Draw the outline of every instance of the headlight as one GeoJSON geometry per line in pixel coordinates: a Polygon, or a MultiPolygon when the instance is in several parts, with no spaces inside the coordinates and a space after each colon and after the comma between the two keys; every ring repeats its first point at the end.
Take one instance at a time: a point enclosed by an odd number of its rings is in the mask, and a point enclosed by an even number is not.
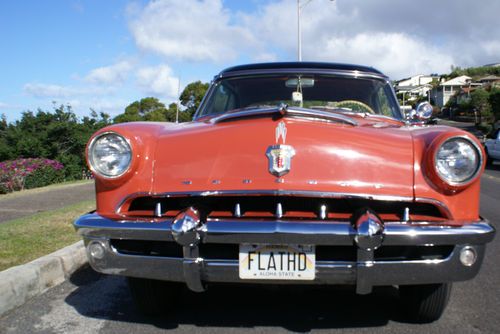
{"type": "Polygon", "coordinates": [[[92,169],[97,173],[102,176],[110,178],[115,178],[124,174],[130,166],[132,157],[131,147],[125,138],[115,133],[108,132],[95,137],[90,144],[88,154],[89,163],[92,169]]]}
{"type": "Polygon", "coordinates": [[[481,153],[478,147],[468,139],[460,137],[453,137],[443,142],[437,149],[435,157],[435,166],[438,176],[444,181],[450,185],[455,186],[460,186],[465,184],[474,179],[480,170],[482,162],[481,153]]]}

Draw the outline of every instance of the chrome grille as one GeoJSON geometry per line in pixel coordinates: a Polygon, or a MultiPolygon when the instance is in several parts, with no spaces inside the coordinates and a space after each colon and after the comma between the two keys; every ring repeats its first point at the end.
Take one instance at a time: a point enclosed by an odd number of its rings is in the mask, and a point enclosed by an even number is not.
{"type": "Polygon", "coordinates": [[[416,221],[437,221],[449,218],[439,207],[431,203],[424,203],[409,201],[378,200],[366,198],[332,198],[288,196],[187,196],[165,197],[142,196],[131,199],[121,207],[120,214],[126,217],[143,217],[147,218],[160,217],[174,217],[182,210],[188,207],[195,207],[200,211],[203,219],[212,218],[223,218],[232,217],[240,219],[251,218],[267,219],[322,220],[349,221],[353,213],[362,208],[369,208],[377,213],[385,221],[406,221],[410,219],[416,221]]]}

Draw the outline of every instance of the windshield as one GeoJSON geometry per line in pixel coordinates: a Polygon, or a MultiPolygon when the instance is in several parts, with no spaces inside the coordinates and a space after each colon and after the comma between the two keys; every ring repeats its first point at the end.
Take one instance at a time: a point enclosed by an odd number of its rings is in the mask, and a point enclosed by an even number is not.
{"type": "Polygon", "coordinates": [[[393,95],[392,89],[386,81],[379,79],[346,77],[318,74],[302,74],[281,75],[270,75],[248,76],[223,79],[212,85],[206,100],[201,107],[198,117],[223,113],[246,108],[271,107],[277,106],[283,103],[287,105],[333,112],[364,113],[383,115],[400,119],[401,117],[399,106],[393,95]]]}

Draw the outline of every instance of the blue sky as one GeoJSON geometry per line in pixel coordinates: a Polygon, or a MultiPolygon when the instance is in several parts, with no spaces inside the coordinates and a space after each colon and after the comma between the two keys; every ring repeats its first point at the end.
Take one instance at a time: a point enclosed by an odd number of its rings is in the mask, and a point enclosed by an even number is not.
{"type": "MultiPolygon", "coordinates": [[[[175,100],[179,79],[182,87],[195,80],[209,81],[219,70],[231,65],[250,62],[296,60],[296,0],[209,0],[107,1],[60,0],[44,1],[0,1],[0,111],[10,122],[18,119],[24,110],[52,110],[54,100],[58,104],[71,104],[79,116],[88,114],[90,108],[114,115],[121,113],[126,105],[145,96],[155,96],[167,104],[175,100]]],[[[477,66],[500,61],[500,26],[497,22],[500,1],[484,0],[481,7],[469,1],[455,0],[432,1],[370,0],[314,0],[304,8],[302,18],[305,60],[349,62],[375,66],[395,79],[421,73],[446,73],[452,66],[477,66]]]]}

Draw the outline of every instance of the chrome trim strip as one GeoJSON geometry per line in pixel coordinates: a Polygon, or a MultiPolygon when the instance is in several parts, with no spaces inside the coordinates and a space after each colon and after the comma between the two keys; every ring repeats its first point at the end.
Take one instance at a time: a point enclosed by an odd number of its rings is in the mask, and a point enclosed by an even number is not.
{"type": "Polygon", "coordinates": [[[341,121],[354,126],[358,126],[359,124],[357,121],[345,115],[332,113],[319,110],[312,110],[304,108],[293,107],[291,108],[287,108],[287,112],[284,114],[286,115],[302,117],[308,117],[312,119],[321,119],[328,120],[341,121]]]}
{"type": "Polygon", "coordinates": [[[220,75],[216,77],[217,81],[224,78],[232,78],[244,76],[261,75],[286,74],[321,74],[334,75],[338,76],[359,78],[376,79],[387,81],[388,77],[384,75],[373,72],[367,72],[356,70],[335,70],[331,69],[311,68],[278,68],[274,69],[256,69],[236,71],[227,72],[220,75]]]}
{"type": "Polygon", "coordinates": [[[212,117],[211,122],[215,124],[226,121],[235,119],[251,117],[257,116],[277,114],[283,117],[291,116],[292,117],[302,117],[310,119],[318,119],[330,121],[337,121],[352,125],[353,126],[358,126],[358,122],[351,118],[342,114],[317,110],[310,110],[306,108],[292,107],[283,108],[277,105],[277,107],[265,108],[255,108],[255,109],[230,112],[230,111],[218,116],[212,117]]]}
{"type": "Polygon", "coordinates": [[[415,202],[420,203],[425,203],[434,205],[440,208],[447,219],[453,220],[454,218],[451,212],[447,206],[443,203],[437,200],[431,198],[417,197],[416,196],[415,201],[415,202]]]}
{"type": "Polygon", "coordinates": [[[485,220],[455,227],[448,225],[427,225],[416,226],[401,224],[386,224],[384,233],[385,237],[383,245],[403,245],[408,244],[408,240],[413,240],[422,245],[428,244],[439,245],[466,244],[464,243],[479,244],[487,243],[493,240],[495,233],[495,229],[485,220]]]}

